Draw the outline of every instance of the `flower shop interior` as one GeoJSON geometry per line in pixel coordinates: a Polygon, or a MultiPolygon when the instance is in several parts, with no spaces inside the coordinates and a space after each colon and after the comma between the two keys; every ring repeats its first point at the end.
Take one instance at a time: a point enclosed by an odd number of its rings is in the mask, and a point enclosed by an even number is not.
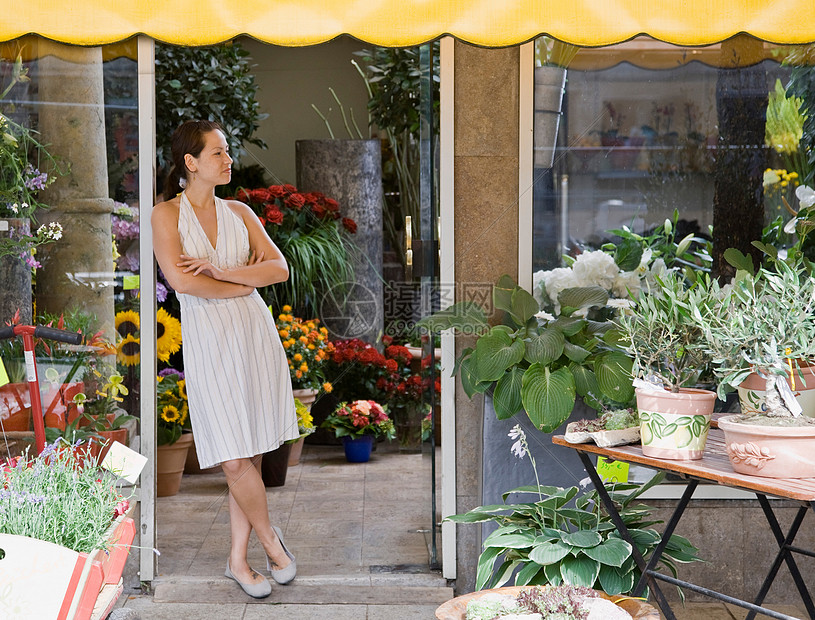
{"type": "MultiPolygon", "coordinates": [[[[571,287],[600,287],[605,297],[591,319],[609,323],[668,272],[732,277],[736,271],[724,252],[733,247],[759,264],[763,248],[801,249],[800,211],[815,204],[815,29],[801,20],[803,0],[761,11],[758,3],[714,0],[680,15],[667,3],[614,2],[630,19],[622,21],[538,0],[519,10],[443,2],[409,14],[401,30],[390,29],[399,2],[381,2],[364,15],[350,15],[345,2],[308,1],[315,13],[291,15],[282,5],[264,15],[234,5],[229,28],[202,14],[181,27],[174,10],[146,0],[138,16],[123,2],[111,3],[106,24],[94,2],[60,17],[49,2],[31,2],[0,23],[0,326],[43,325],[83,335],[78,345],[35,337],[33,355],[22,336],[0,340],[0,463],[33,449],[38,425],[28,383],[33,367],[39,376],[45,442],[119,441],[147,458],[137,482],[128,488],[137,532],[124,577],[165,597],[231,596],[226,580],[212,584],[229,549],[225,477],[198,466],[187,404],[179,304],[155,263],[149,219],[168,172],[170,134],[182,119],[200,117],[223,122],[234,159],[232,183],[217,194],[248,203],[291,265],[291,279],[262,291],[288,357],[301,438],[262,458],[271,511],[301,560],[301,584],[330,588],[408,586],[438,602],[485,586],[479,557],[495,526],[449,520],[479,506],[503,504],[506,491],[526,485],[585,487],[587,474],[575,450],[552,444],[568,422],[596,417],[624,400],[580,395],[552,429],[524,410],[526,396],[507,412],[491,379],[477,380],[465,363],[481,341],[467,310],[441,326],[432,318],[455,303],[468,302],[493,324],[500,321],[502,276],[535,299],[535,321],[554,321],[572,311],[558,296],[571,287]],[[376,430],[371,453],[357,463],[342,444],[349,431],[336,415],[378,417],[380,410],[354,401],[379,403],[389,422],[376,430]],[[157,467],[172,452],[182,460],[169,475],[157,467]]],[[[758,591],[777,544],[760,526],[764,511],[752,494],[720,484],[700,484],[677,529],[705,561],[679,560],[678,576],[745,600],[758,591]]],[[[687,481],[675,475],[656,485],[652,468],[625,465],[616,481],[649,486],[642,496],[656,519],[667,521],[687,481]]],[[[800,584],[782,570],[766,595],[767,603],[799,605],[800,584]]],[[[795,519],[797,504],[781,499],[772,501],[783,527],[795,519]]],[[[796,544],[814,546],[815,532],[804,527],[796,544]]],[[[797,561],[803,575],[815,567],[807,556],[797,561]]],[[[720,411],[732,411],[733,397],[716,404],[720,411]]],[[[706,601],[702,593],[685,591],[688,601],[706,601]]]]}

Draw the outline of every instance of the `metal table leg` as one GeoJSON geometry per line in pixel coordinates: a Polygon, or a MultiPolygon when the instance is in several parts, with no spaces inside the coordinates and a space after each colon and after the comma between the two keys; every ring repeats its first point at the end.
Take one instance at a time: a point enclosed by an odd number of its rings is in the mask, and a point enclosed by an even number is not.
{"type": "Polygon", "coordinates": [[[676,620],[676,619],[655,578],[647,569],[647,564],[632,538],[627,528],[609,495],[602,480],[596,470],[588,455],[581,451],[577,452],[612,521],[624,540],[632,546],[632,555],[642,574],[641,580],[645,578],[655,597],[657,604],[667,620],[676,620]]]}

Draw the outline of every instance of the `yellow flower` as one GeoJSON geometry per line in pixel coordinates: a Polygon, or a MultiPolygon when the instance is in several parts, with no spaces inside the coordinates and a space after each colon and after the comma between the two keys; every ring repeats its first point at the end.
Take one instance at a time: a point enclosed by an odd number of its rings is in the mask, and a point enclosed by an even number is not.
{"type": "Polygon", "coordinates": [[[279,332],[280,337],[284,339],[288,339],[289,335],[289,331],[285,329],[280,329],[279,332]]]}
{"type": "Polygon", "coordinates": [[[331,383],[327,382],[325,382],[322,387],[323,389],[326,393],[330,393],[333,391],[333,387],[331,383]]]}
{"type": "Polygon", "coordinates": [[[288,340],[282,343],[284,348],[286,349],[290,348],[291,344],[288,340]]]}
{"type": "Polygon", "coordinates": [[[185,398],[186,401],[187,397],[185,389],[185,381],[186,380],[182,379],[178,381],[179,396],[180,395],[184,400],[185,398]]]}
{"type": "Polygon", "coordinates": [[[308,341],[307,337],[303,336],[301,336],[297,339],[304,344],[307,344],[308,342],[308,341]]]}
{"type": "Polygon", "coordinates": [[[156,350],[157,358],[164,362],[168,362],[170,355],[179,351],[182,343],[181,325],[179,320],[168,313],[163,308],[159,308],[156,315],[157,325],[157,335],[156,350]]]}
{"type": "Polygon", "coordinates": [[[310,344],[306,347],[310,350],[315,350],[315,348],[316,348],[314,344],[310,344]]]}
{"type": "Polygon", "coordinates": [[[287,313],[292,311],[292,307],[289,305],[285,305],[282,307],[282,311],[287,313]]]}
{"type": "Polygon", "coordinates": [[[138,332],[140,328],[140,317],[138,313],[131,310],[117,312],[115,319],[115,329],[123,338],[129,334],[134,334],[138,332]]]}
{"type": "Polygon", "coordinates": [[[298,362],[302,361],[303,358],[301,354],[299,353],[298,353],[293,356],[293,360],[294,362],[298,362]]]}
{"type": "Polygon", "coordinates": [[[117,347],[117,361],[126,366],[134,366],[140,364],[140,340],[129,333],[124,339],[122,339],[117,347]]]}
{"type": "Polygon", "coordinates": [[[295,373],[296,378],[300,379],[301,377],[302,379],[303,373],[299,370],[297,370],[295,373]]]}
{"type": "Polygon", "coordinates": [[[304,362],[300,367],[300,370],[304,372],[308,372],[308,367],[307,363],[304,362]]]}
{"type": "Polygon", "coordinates": [[[169,405],[164,407],[161,413],[161,416],[164,421],[170,423],[179,422],[181,415],[177,407],[169,405]]]}

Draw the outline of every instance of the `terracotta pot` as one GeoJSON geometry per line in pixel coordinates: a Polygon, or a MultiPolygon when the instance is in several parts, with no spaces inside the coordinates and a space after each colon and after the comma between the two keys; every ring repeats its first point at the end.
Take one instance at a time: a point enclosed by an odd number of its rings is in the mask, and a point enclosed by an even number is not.
{"type": "MultiPolygon", "coordinates": [[[[466,606],[471,600],[476,599],[488,593],[496,593],[505,595],[516,596],[523,591],[531,588],[534,586],[512,586],[479,591],[456,597],[444,603],[438,607],[435,613],[436,620],[465,620],[466,614],[466,606]]],[[[660,614],[653,606],[644,601],[622,596],[611,596],[601,592],[597,592],[601,597],[612,601],[631,615],[633,620],[660,620],[660,614]]]]}
{"type": "Polygon", "coordinates": [[[201,469],[197,454],[194,435],[191,431],[192,442],[188,451],[184,469],[185,474],[195,475],[217,473],[221,471],[220,466],[215,466],[201,469]]]}
{"type": "Polygon", "coordinates": [[[48,389],[43,391],[41,398],[42,405],[44,412],[44,422],[46,427],[64,430],[68,419],[73,420],[78,416],[77,405],[72,401],[75,395],[84,391],[84,382],[73,382],[56,385],[49,385],[48,389]]]}
{"type": "Polygon", "coordinates": [[[28,383],[11,383],[0,387],[0,420],[5,431],[26,431],[30,430],[31,415],[31,409],[29,389],[28,383]]]}
{"type": "Polygon", "coordinates": [[[772,478],[815,478],[815,452],[812,447],[815,443],[815,426],[794,427],[786,426],[770,426],[742,423],[737,421],[740,416],[722,416],[717,423],[724,433],[728,456],[735,472],[743,474],[772,478]]]}
{"type": "Polygon", "coordinates": [[[652,391],[639,388],[635,390],[640,418],[640,432],[643,455],[658,458],[673,460],[694,460],[702,458],[716,398],[716,392],[692,388],[681,388],[677,394],[667,390],[652,391]]]}
{"type": "Polygon", "coordinates": [[[172,444],[158,446],[156,454],[156,469],[157,477],[156,488],[158,497],[172,496],[178,493],[183,475],[187,454],[192,441],[192,434],[183,432],[178,441],[172,444]]]}
{"type": "Polygon", "coordinates": [[[305,441],[306,435],[301,435],[298,440],[291,444],[291,447],[288,462],[289,467],[298,465],[302,452],[305,441]]]}
{"type": "Polygon", "coordinates": [[[292,444],[284,443],[274,450],[263,454],[261,465],[261,474],[265,487],[273,487],[284,486],[288,468],[288,462],[292,444]]]}
{"type": "Polygon", "coordinates": [[[98,463],[102,462],[110,449],[111,445],[116,441],[128,447],[128,431],[124,428],[112,430],[97,431],[97,434],[101,436],[103,440],[97,440],[92,444],[91,454],[98,458],[98,463]]]}
{"type": "MultiPolygon", "coordinates": [[[[799,373],[797,369],[793,378],[788,377],[787,381],[802,409],[802,414],[808,417],[815,417],[815,366],[802,366],[799,373]]],[[[756,414],[762,414],[766,412],[765,397],[766,380],[756,373],[751,373],[738,387],[739,400],[742,413],[747,415],[756,414]]]]}

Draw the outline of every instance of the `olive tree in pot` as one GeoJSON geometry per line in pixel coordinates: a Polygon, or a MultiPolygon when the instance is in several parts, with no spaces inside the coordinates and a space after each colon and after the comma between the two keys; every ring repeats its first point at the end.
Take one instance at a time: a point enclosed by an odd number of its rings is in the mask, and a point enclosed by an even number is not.
{"type": "Polygon", "coordinates": [[[718,424],[724,431],[728,454],[735,471],[740,473],[783,478],[815,477],[815,458],[811,448],[815,433],[815,377],[811,364],[815,356],[815,281],[812,264],[804,258],[796,258],[788,263],[781,260],[771,260],[754,274],[747,270],[739,270],[731,288],[702,322],[708,349],[716,364],[720,396],[729,388],[739,388],[742,414],[721,417],[718,424]]]}
{"type": "Polygon", "coordinates": [[[655,285],[643,290],[633,308],[619,319],[619,323],[627,351],[634,357],[633,369],[639,413],[643,455],[675,460],[698,459],[702,457],[717,393],[710,390],[691,387],[699,384],[710,364],[712,356],[706,347],[705,333],[701,325],[701,317],[709,314],[720,294],[719,285],[707,275],[696,276],[691,284],[680,272],[670,271],[657,278],[655,285]]]}

